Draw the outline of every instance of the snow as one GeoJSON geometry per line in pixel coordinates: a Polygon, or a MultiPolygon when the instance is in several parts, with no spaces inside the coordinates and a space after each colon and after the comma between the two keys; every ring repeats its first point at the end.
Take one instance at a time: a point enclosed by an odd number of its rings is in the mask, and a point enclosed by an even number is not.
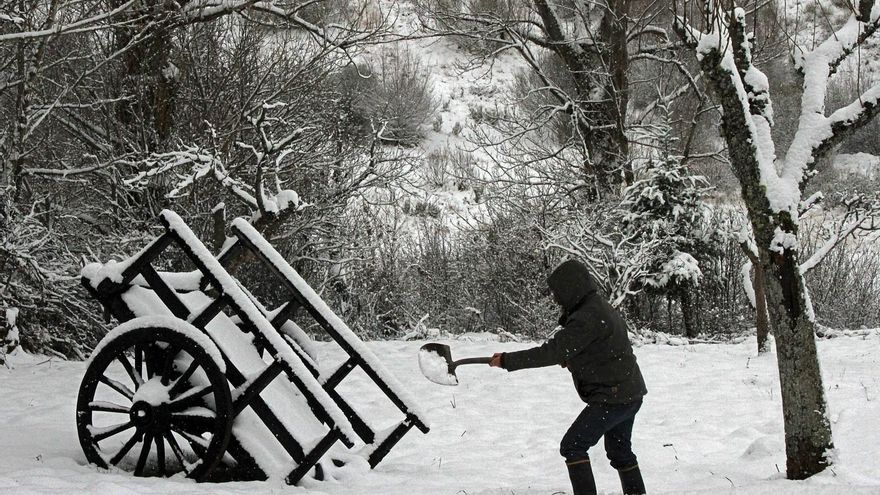
{"type": "MultiPolygon", "coordinates": [[[[12,370],[0,368],[0,386],[4,400],[0,402],[0,493],[62,495],[77,493],[140,494],[225,494],[281,493],[319,495],[406,495],[417,494],[540,495],[570,493],[562,459],[557,453],[559,439],[581,408],[566,370],[554,367],[513,374],[486,367],[455,388],[436,385],[420,376],[416,355],[424,341],[405,342],[367,342],[370,351],[383,357],[394,374],[403,378],[435,420],[430,435],[407,435],[375,470],[341,468],[334,476],[338,481],[306,483],[307,487],[288,487],[279,481],[197,484],[180,476],[170,479],[138,478],[117,470],[101,470],[86,464],[77,439],[72,411],[86,363],[61,361],[23,354],[12,358],[12,370]]],[[[880,473],[875,462],[880,454],[880,350],[880,333],[876,330],[857,336],[843,336],[818,342],[836,447],[834,468],[806,481],[786,481],[781,473],[785,464],[780,390],[774,354],[757,356],[753,338],[739,344],[643,345],[634,349],[650,389],[634,429],[634,445],[650,494],[853,495],[880,494],[880,473]]],[[[599,445],[592,450],[593,466],[601,494],[619,493],[619,484],[599,445]]],[[[483,341],[459,341],[455,347],[470,356],[520,350],[534,344],[483,341]]],[[[321,360],[345,358],[342,351],[333,343],[318,342],[321,360]]],[[[379,399],[365,404],[368,409],[393,414],[397,409],[379,399]]],[[[350,377],[352,389],[369,385],[369,379],[359,374],[350,377]]]]}
{"type": "Polygon", "coordinates": [[[697,283],[702,276],[702,273],[695,258],[688,253],[677,251],[672,258],[667,261],[661,266],[659,274],[651,278],[648,283],[656,287],[664,287],[671,282],[680,283],[697,283]]]}
{"type": "Polygon", "coordinates": [[[121,261],[111,260],[105,263],[90,263],[85,265],[81,271],[81,276],[87,280],[91,286],[97,289],[101,282],[106,279],[115,283],[119,283],[123,282],[125,272],[135,260],[152,247],[160,238],[157,237],[132,256],[121,261]]]}
{"type": "Polygon", "coordinates": [[[423,375],[431,381],[438,384],[451,386],[458,385],[458,380],[456,376],[448,372],[448,364],[446,360],[436,352],[424,349],[420,349],[418,358],[420,369],[423,375]]]}
{"type": "Polygon", "coordinates": [[[832,167],[842,174],[864,177],[870,180],[874,180],[880,177],[880,157],[866,153],[845,154],[841,153],[836,156],[833,161],[832,167]]]}
{"type": "Polygon", "coordinates": [[[798,241],[796,236],[790,232],[783,231],[780,227],[776,227],[774,234],[774,238],[771,240],[770,251],[782,254],[786,249],[793,250],[797,250],[798,246],[798,241]]]}
{"type": "Polygon", "coordinates": [[[132,403],[143,401],[153,406],[171,402],[170,391],[172,384],[164,385],[161,381],[161,377],[156,377],[148,380],[138,388],[133,397],[132,403]]]}
{"type": "Polygon", "coordinates": [[[751,272],[753,265],[751,261],[746,261],[741,268],[740,272],[743,289],[752,308],[757,308],[757,301],[754,286],[752,282],[751,272]]]}
{"type": "Polygon", "coordinates": [[[19,341],[19,330],[17,324],[17,320],[19,312],[19,309],[15,307],[8,307],[5,311],[7,333],[4,340],[12,347],[18,346],[19,341]]]}

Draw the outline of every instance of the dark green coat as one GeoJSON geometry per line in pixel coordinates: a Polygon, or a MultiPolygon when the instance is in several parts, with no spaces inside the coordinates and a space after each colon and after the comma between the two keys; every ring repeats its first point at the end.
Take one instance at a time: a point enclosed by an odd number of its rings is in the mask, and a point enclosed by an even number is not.
{"type": "Polygon", "coordinates": [[[584,402],[628,403],[639,399],[648,392],[629,341],[625,322],[598,291],[596,284],[584,265],[574,260],[561,264],[547,280],[555,299],[565,311],[559,321],[563,328],[557,332],[543,345],[522,351],[503,353],[502,366],[509,371],[555,365],[562,365],[570,371],[579,395],[584,402]]]}

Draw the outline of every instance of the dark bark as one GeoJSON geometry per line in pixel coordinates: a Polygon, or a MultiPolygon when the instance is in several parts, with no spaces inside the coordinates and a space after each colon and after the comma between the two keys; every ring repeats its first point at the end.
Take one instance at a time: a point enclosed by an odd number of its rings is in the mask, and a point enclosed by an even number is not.
{"type": "Polygon", "coordinates": [[[169,68],[172,45],[171,6],[160,0],[143,0],[140,12],[132,12],[132,16],[147,15],[131,26],[117,28],[114,32],[116,49],[120,49],[134,43],[123,55],[119,89],[127,98],[120,101],[117,107],[117,118],[122,125],[123,137],[140,145],[146,151],[156,151],[170,137],[174,124],[173,118],[177,91],[176,82],[169,68]]]}
{"type": "Polygon", "coordinates": [[[214,210],[212,214],[213,228],[213,233],[212,246],[215,253],[219,253],[226,239],[226,214],[225,207],[219,207],[214,210]]]}
{"type": "Polygon", "coordinates": [[[769,319],[767,311],[764,271],[760,263],[753,264],[755,268],[755,274],[754,287],[756,303],[756,315],[757,345],[759,354],[767,352],[769,349],[767,343],[769,332],[769,319]]]}
{"type": "Polygon", "coordinates": [[[700,64],[723,109],[721,131],[726,141],[733,171],[738,179],[758,249],[760,268],[764,270],[766,286],[765,297],[776,343],[783,409],[786,445],[787,475],[788,479],[805,479],[825,469],[829,464],[826,454],[833,446],[831,431],[827,418],[826,403],[814,337],[815,325],[808,317],[803,281],[799,271],[798,251],[788,248],[778,248],[779,252],[771,250],[777,229],[791,236],[797,236],[797,225],[788,211],[774,212],[770,207],[767,193],[760,180],[757,153],[747,120],[750,116],[745,114],[731,77],[740,77],[722,69],[718,50],[705,54],[700,64]]]}
{"type": "Polygon", "coordinates": [[[775,336],[782,398],[786,439],[787,475],[789,479],[805,479],[825,469],[830,463],[825,454],[833,447],[830,424],[827,419],[826,404],[815,340],[815,324],[806,317],[802,281],[795,253],[774,254],[764,252],[761,257],[765,262],[765,270],[772,275],[767,278],[767,301],[775,336]]]}
{"type": "Polygon", "coordinates": [[[757,348],[759,354],[769,351],[767,344],[769,333],[769,320],[767,309],[764,270],[758,258],[744,242],[741,246],[744,252],[751,262],[754,273],[753,285],[755,301],[757,344],[757,348]]]}
{"type": "Polygon", "coordinates": [[[685,289],[680,291],[679,297],[681,308],[684,328],[686,336],[691,339],[696,338],[699,334],[700,329],[696,317],[696,305],[693,297],[692,290],[685,289]]]}
{"type": "Polygon", "coordinates": [[[631,184],[633,177],[628,158],[629,144],[626,134],[626,109],[628,104],[629,70],[629,55],[627,41],[630,0],[607,0],[597,38],[581,41],[567,38],[558,23],[552,7],[546,0],[535,0],[534,4],[541,19],[550,42],[548,46],[562,60],[572,77],[576,88],[575,101],[570,102],[578,107],[577,131],[584,147],[586,158],[583,164],[583,171],[586,181],[596,184],[597,195],[603,195],[612,190],[614,185],[622,183],[631,184]],[[601,76],[600,71],[606,70],[609,74],[601,76]],[[600,96],[599,102],[594,100],[597,92],[600,96]]]}

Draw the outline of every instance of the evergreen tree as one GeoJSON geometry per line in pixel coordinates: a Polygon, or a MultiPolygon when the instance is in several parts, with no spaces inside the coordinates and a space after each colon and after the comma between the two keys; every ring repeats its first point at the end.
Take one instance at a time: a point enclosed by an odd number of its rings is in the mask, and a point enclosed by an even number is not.
{"type": "Polygon", "coordinates": [[[655,255],[649,260],[648,275],[642,279],[643,288],[680,301],[687,337],[694,337],[700,332],[695,318],[695,294],[702,276],[700,261],[706,266],[718,244],[707,228],[706,218],[708,211],[701,201],[709,189],[705,177],[692,174],[675,153],[675,139],[672,134],[668,107],[661,107],[663,120],[653,130],[653,138],[658,145],[655,156],[649,159],[638,173],[638,179],[624,191],[620,207],[622,211],[624,232],[633,237],[634,242],[661,241],[655,255]]]}

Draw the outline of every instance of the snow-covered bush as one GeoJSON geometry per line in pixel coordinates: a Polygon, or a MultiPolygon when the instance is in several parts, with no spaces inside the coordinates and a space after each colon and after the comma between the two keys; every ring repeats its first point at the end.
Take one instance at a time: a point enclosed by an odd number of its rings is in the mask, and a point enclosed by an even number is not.
{"type": "Polygon", "coordinates": [[[547,263],[541,248],[541,235],[524,222],[507,217],[499,217],[464,230],[452,230],[440,219],[394,214],[377,223],[378,214],[363,218],[373,236],[369,243],[374,246],[373,255],[353,267],[351,281],[351,311],[346,315],[362,335],[372,338],[400,337],[420,328],[436,328],[452,334],[468,332],[501,332],[542,337],[555,326],[556,309],[546,294],[547,263]]]}
{"type": "Polygon", "coordinates": [[[647,263],[645,276],[639,281],[647,290],[661,293],[680,302],[687,336],[693,337],[700,333],[696,320],[696,294],[703,275],[701,264],[710,264],[719,243],[707,218],[709,212],[703,203],[709,188],[704,178],[690,173],[687,167],[681,164],[672,147],[674,141],[670,126],[663,122],[657,125],[658,156],[647,161],[645,167],[637,173],[637,180],[625,189],[621,203],[624,232],[637,243],[656,242],[652,257],[647,263]]]}
{"type": "MultiPolygon", "coordinates": [[[[470,153],[463,150],[446,147],[434,150],[427,154],[422,165],[422,173],[426,186],[437,190],[447,188],[453,188],[459,191],[474,190],[476,197],[482,193],[482,180],[473,157],[470,153]]],[[[479,197],[474,199],[479,202],[479,197]]]]}
{"type": "MultiPolygon", "coordinates": [[[[74,231],[68,231],[68,225],[52,223],[51,213],[39,207],[25,214],[7,202],[4,217],[5,228],[0,228],[0,271],[3,275],[0,287],[0,355],[20,344],[26,351],[47,353],[65,357],[82,358],[103,332],[98,305],[85,300],[85,293],[79,284],[78,273],[79,266],[73,253],[88,245],[88,241],[74,231]]],[[[71,202],[69,213],[76,216],[75,202],[71,202]]]]}

